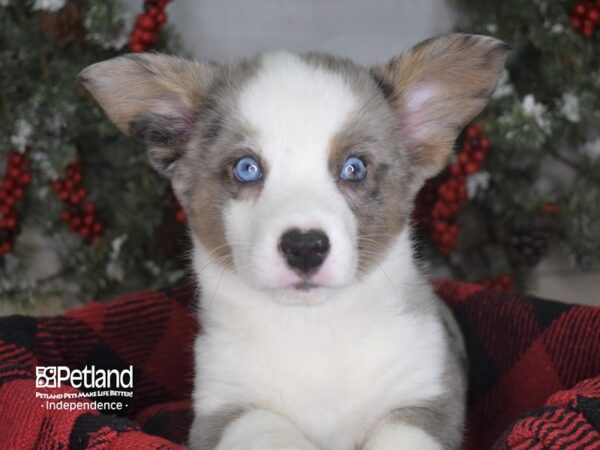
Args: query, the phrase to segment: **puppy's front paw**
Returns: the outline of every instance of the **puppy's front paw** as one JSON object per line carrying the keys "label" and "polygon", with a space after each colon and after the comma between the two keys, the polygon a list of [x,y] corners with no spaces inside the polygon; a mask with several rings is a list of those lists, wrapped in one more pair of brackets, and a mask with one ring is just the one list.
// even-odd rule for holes
{"label": "puppy's front paw", "polygon": [[215,450],[319,450],[317,447],[304,439],[295,439],[293,436],[287,439],[282,436],[258,436],[247,436],[247,439],[236,441],[224,440],[219,444]]}
{"label": "puppy's front paw", "polygon": [[219,444],[215,450],[319,450],[315,445],[311,443],[295,425],[286,419],[268,411],[255,410],[246,413],[230,424],[225,430]]}
{"label": "puppy's front paw", "polygon": [[364,446],[363,450],[442,450],[443,446],[429,434],[420,428],[405,424],[397,423],[386,425],[379,429]]}

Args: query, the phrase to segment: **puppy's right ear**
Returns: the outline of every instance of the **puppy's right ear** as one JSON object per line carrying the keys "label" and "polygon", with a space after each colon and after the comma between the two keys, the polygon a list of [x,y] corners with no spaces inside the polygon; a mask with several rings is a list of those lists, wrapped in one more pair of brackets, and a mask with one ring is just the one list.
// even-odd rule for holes
{"label": "puppy's right ear", "polygon": [[214,78],[217,67],[212,65],[197,63],[166,55],[141,53],[127,55],[91,65],[82,71],[78,78],[120,130],[143,141],[148,148],[151,163],[158,170],[169,177],[172,172],[174,164],[182,153],[190,135],[204,96]]}

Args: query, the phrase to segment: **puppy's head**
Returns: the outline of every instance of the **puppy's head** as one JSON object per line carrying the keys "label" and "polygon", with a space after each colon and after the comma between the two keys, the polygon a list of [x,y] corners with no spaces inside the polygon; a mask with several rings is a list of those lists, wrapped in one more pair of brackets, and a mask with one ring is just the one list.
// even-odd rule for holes
{"label": "puppy's head", "polygon": [[462,128],[484,107],[499,78],[506,55],[507,45],[492,38],[456,34],[426,41],[380,67],[364,68],[350,62],[318,54],[273,53],[229,66],[200,64],[158,54],[129,55],[92,65],[83,71],[79,78],[121,130],[142,140],[148,147],[151,163],[171,180],[176,193],[187,214],[198,251],[202,252],[210,263],[228,265],[256,288],[286,292],[288,297],[313,289],[324,290],[344,286],[372,270],[407,224],[414,195],[425,179],[441,171]]}

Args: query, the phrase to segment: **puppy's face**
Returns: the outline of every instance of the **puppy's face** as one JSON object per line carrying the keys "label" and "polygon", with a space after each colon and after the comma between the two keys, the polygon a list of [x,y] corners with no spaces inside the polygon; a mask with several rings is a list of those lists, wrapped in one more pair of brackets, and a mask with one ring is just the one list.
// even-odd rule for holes
{"label": "puppy's face", "polygon": [[82,72],[81,79],[118,127],[146,142],[153,166],[171,178],[175,192],[186,211],[198,250],[212,263],[230,266],[244,279],[258,288],[285,292],[285,297],[302,297],[308,291],[346,286],[373,269],[406,225],[414,195],[425,179],[443,168],[459,131],[482,109],[497,83],[506,54],[506,45],[491,38],[463,35],[451,35],[422,43],[408,53],[384,65],[368,69],[349,62],[317,54],[296,55],[285,53],[270,54],[225,67],[198,64],[162,55],[129,55],[91,66]]}

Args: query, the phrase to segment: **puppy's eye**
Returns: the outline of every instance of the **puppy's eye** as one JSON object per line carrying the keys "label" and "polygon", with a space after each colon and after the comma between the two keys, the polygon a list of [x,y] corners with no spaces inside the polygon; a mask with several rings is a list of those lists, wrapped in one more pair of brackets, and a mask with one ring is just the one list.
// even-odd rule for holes
{"label": "puppy's eye", "polygon": [[367,167],[365,162],[361,159],[357,157],[351,156],[344,163],[339,175],[342,180],[349,181],[360,181],[364,179],[367,173]]}
{"label": "puppy's eye", "polygon": [[249,183],[257,181],[262,178],[262,170],[259,163],[253,157],[249,156],[244,156],[237,162],[234,168],[234,175],[237,180],[241,183]]}

